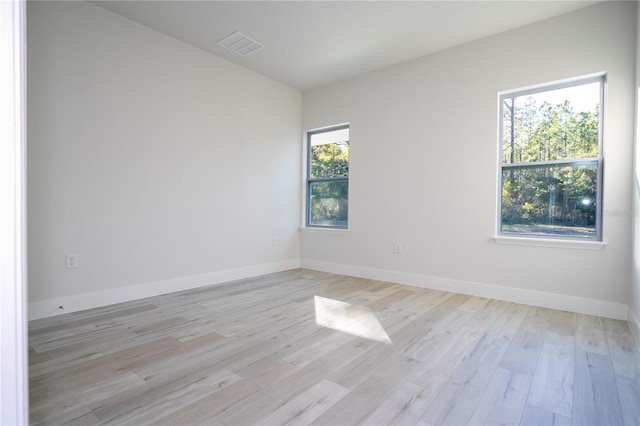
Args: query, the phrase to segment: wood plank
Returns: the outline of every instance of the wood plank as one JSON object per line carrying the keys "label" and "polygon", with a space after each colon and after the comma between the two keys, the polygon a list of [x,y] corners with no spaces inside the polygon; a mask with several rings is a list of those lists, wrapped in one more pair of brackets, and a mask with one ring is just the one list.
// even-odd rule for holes
{"label": "wood plank", "polygon": [[509,347],[500,362],[500,367],[521,373],[527,375],[533,375],[536,367],[542,346],[544,342],[544,337],[548,324],[548,320],[537,317],[526,317],[522,323]]}
{"label": "wood plank", "polygon": [[[275,410],[286,402],[324,378],[334,382],[332,371],[339,371],[353,360],[368,352],[376,344],[359,338],[354,338],[339,347],[299,369],[295,366],[287,364],[290,368],[296,367],[295,371],[288,375],[281,375],[278,379],[274,379],[270,385],[256,391],[241,401],[237,401],[234,405],[225,408],[224,412],[217,416],[218,420],[226,424],[251,424],[259,421],[262,417]],[[244,369],[236,372],[242,376],[256,374]],[[277,362],[279,354],[275,352],[271,357],[273,362]]]}
{"label": "wood plank", "polygon": [[609,319],[605,319],[605,329],[614,371],[616,375],[623,376],[634,379],[640,379],[640,351],[635,341],[627,322],[618,320]]}
{"label": "wood plank", "polygon": [[380,403],[378,407],[361,422],[362,425],[413,425],[419,422],[421,417],[436,395],[437,393],[428,389],[408,382],[402,382]]}
{"label": "wood plank", "polygon": [[565,416],[537,407],[527,404],[523,413],[520,423],[523,426],[572,426],[572,421],[571,417]]}
{"label": "wood plank", "polygon": [[378,293],[373,301],[366,306],[377,314],[379,314],[401,308],[406,300],[415,296],[415,292],[400,288],[390,287],[392,291],[384,296]]}
{"label": "wood plank", "polygon": [[88,407],[84,406],[78,406],[71,409],[55,411],[55,412],[50,411],[46,413],[37,413],[34,415],[30,415],[30,425],[34,426],[47,425],[57,425],[74,426],[72,425],[82,426],[99,425],[100,423],[99,419],[92,413]]}
{"label": "wood plank", "polygon": [[299,394],[259,421],[267,425],[303,425],[311,423],[345,396],[350,390],[328,380],[324,379],[307,390]]}
{"label": "wood plank", "polygon": [[467,322],[472,316],[472,314],[456,310],[448,310],[443,313],[438,310],[434,310],[426,313],[409,324],[396,333],[393,333],[390,337],[394,344],[401,348],[404,356],[413,357],[418,353],[428,353],[431,347],[437,347],[438,342],[446,338],[451,334],[446,331],[449,324],[453,324],[452,328],[456,328]]}
{"label": "wood plank", "polygon": [[[235,406],[245,407],[243,402],[256,393],[292,374],[297,369],[283,362],[276,362],[270,359],[269,362],[262,362],[256,363],[237,373],[242,379],[226,387],[223,394],[208,394],[203,398],[186,403],[172,413],[162,418],[157,420],[157,424],[177,425],[188,424],[213,424],[222,423],[214,418]],[[263,417],[266,413],[258,413]]]}
{"label": "wood plank", "polygon": [[[165,359],[136,368],[136,373],[147,380],[152,376],[162,377],[172,372],[175,365],[187,364],[198,365],[204,362],[211,365],[215,364],[220,368],[226,368],[234,371],[259,360],[264,357],[291,343],[294,339],[285,335],[260,337],[256,339],[240,339],[226,338],[219,340],[214,338],[211,342],[188,347],[191,349],[177,351]],[[190,341],[183,344],[184,345],[191,343]]]}
{"label": "wood plank", "polygon": [[310,334],[300,341],[303,345],[296,346],[300,348],[288,354],[283,354],[282,360],[298,368],[302,368],[308,365],[315,360],[332,352],[341,346],[348,343],[354,337],[328,329],[319,329],[315,332]]}
{"label": "wood plank", "polygon": [[616,376],[616,382],[621,405],[624,424],[629,426],[634,425],[640,425],[640,380],[633,379],[622,376]]}
{"label": "wood plank", "polygon": [[326,425],[357,424],[363,422],[366,417],[372,413],[391,391],[391,387],[385,382],[375,377],[371,377],[365,381],[350,392],[310,424],[313,425]]}
{"label": "wood plank", "polygon": [[92,412],[102,421],[114,424],[135,426],[139,425],[156,423],[161,419],[173,413],[188,404],[218,392],[224,392],[227,387],[241,380],[241,377],[227,370],[217,370],[213,366],[197,374],[185,375],[177,374],[174,380],[166,381],[149,386],[140,392],[124,392],[119,400],[99,407],[93,408]]}
{"label": "wood plank", "polygon": [[406,360],[410,359],[396,353],[393,348],[387,345],[377,344],[366,351],[363,351],[360,356],[356,357],[349,362],[343,365],[337,366],[334,371],[328,374],[328,378],[337,383],[350,389],[354,389],[375,374],[379,366],[380,359],[384,359],[388,361],[387,365],[389,368],[402,360]]}
{"label": "wood plank", "polygon": [[99,405],[118,397],[122,394],[123,389],[130,390],[141,389],[145,386],[145,382],[133,373],[123,373],[97,380],[90,384],[85,384],[76,388],[64,388],[53,393],[30,391],[30,421],[34,424],[64,424],[89,413],[92,405]]}
{"label": "wood plank", "polygon": [[577,349],[576,355],[574,385],[573,424],[605,424],[620,425],[624,423],[615,379],[609,357]]}
{"label": "wood plank", "polygon": [[604,318],[590,315],[578,314],[577,317],[577,331],[576,336],[577,348],[586,352],[596,353],[601,355],[608,356],[609,354],[609,349],[606,334]]}
{"label": "wood plank", "polygon": [[564,316],[565,318],[551,320],[545,336],[545,340],[534,375],[528,399],[529,404],[566,417],[572,417],[574,368],[575,346],[575,318]]}
{"label": "wood plank", "polygon": [[519,327],[529,311],[529,307],[522,305],[502,303],[496,305],[495,313],[499,315],[488,332],[483,336],[474,349],[453,373],[448,382],[440,391],[421,419],[427,423],[459,425],[468,423],[485,391],[491,381],[500,361]]}
{"label": "wood plank", "polygon": [[517,424],[522,415],[532,378],[533,377],[499,367],[478,405],[469,423],[483,425],[504,425]]}
{"label": "wood plank", "polygon": [[475,313],[482,310],[491,300],[483,297],[473,296],[464,302],[458,309],[467,312]]}
{"label": "wood plank", "polygon": [[36,377],[30,380],[30,394],[35,395],[43,394],[48,395],[63,392],[72,392],[84,386],[91,386],[95,383],[103,380],[107,381],[115,375],[134,371],[137,367],[164,357],[168,357],[179,349],[179,343],[174,339],[167,337],[143,344],[105,356],[93,359],[55,371],[49,374]]}
{"label": "wood plank", "polygon": [[73,348],[65,347],[55,351],[55,354],[51,353],[49,357],[45,358],[44,357],[37,361],[35,360],[36,356],[32,356],[32,352],[29,357],[29,372],[30,380],[42,375],[54,373],[55,371],[105,356],[93,345],[82,342],[78,342]]}
{"label": "wood plank", "polygon": [[486,337],[485,330],[479,329],[469,324],[459,328],[455,331],[449,330],[437,336],[431,341],[429,346],[424,346],[415,358],[421,361],[422,368],[417,373],[413,381],[418,384],[423,385],[435,391],[441,389],[444,384],[448,382],[453,373],[470,355],[478,346],[482,339]]}

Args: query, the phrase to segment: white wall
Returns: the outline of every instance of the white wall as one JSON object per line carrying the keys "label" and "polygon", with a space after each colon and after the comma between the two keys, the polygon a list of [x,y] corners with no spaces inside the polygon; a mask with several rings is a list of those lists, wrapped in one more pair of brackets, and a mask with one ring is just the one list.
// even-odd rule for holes
{"label": "white wall", "polygon": [[637,33],[636,54],[636,83],[635,87],[636,101],[635,144],[634,166],[633,173],[633,186],[632,190],[633,196],[633,206],[629,213],[633,220],[633,247],[632,278],[630,281],[630,292],[628,300],[629,304],[629,322],[636,338],[637,343],[640,345],[640,30],[640,9],[639,7],[637,18],[637,24],[636,29]]}
{"label": "white wall", "polygon": [[[61,303],[67,311],[193,286],[294,267],[299,263],[300,165],[300,92],[84,2],[28,2],[28,151],[29,297],[32,318],[51,315]],[[79,269],[65,269],[65,254],[79,255]],[[279,245],[272,247],[272,236],[279,237]]]}
{"label": "white wall", "polygon": [[[351,125],[350,206],[348,233],[301,232],[302,266],[490,296],[626,319],[630,274],[631,220],[627,213],[631,206],[633,132],[636,4],[632,2],[609,2],[494,36],[303,94],[303,130],[350,121]],[[608,74],[608,89],[605,125],[604,228],[605,249],[597,250],[499,245],[495,243],[497,164],[497,92],[604,71]],[[402,243],[402,254],[393,254],[393,242]]]}
{"label": "white wall", "polygon": [[[32,318],[55,314],[60,303],[68,311],[297,266],[300,252],[304,266],[620,317],[631,299],[630,317],[640,315],[638,267],[631,272],[631,213],[632,172],[635,48],[635,3],[606,3],[303,94],[303,130],[349,121],[352,125],[350,229],[347,233],[302,232],[300,246],[296,229],[300,218],[301,93],[84,2],[28,2],[28,150],[29,298]],[[497,157],[497,92],[601,71],[608,72],[608,96],[605,127],[605,249],[595,251],[539,247],[497,245],[492,239],[495,229]],[[79,269],[65,269],[65,254],[79,254]],[[403,253],[393,255],[393,242],[402,242]],[[271,236],[279,236],[279,246],[271,246]]]}

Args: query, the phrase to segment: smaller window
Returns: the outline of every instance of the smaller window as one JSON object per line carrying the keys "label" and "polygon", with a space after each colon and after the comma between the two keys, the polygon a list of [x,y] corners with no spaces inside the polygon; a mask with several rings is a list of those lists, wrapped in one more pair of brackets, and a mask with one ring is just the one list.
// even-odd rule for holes
{"label": "smaller window", "polygon": [[349,169],[349,125],[335,127],[308,132],[307,140],[308,148],[307,181],[307,226],[335,228],[348,228],[348,191]]}
{"label": "smaller window", "polygon": [[501,157],[499,223],[499,234],[506,235],[539,236],[562,238],[601,240],[602,184],[602,123],[604,88],[604,75],[537,88],[507,93],[500,95],[500,139]]}

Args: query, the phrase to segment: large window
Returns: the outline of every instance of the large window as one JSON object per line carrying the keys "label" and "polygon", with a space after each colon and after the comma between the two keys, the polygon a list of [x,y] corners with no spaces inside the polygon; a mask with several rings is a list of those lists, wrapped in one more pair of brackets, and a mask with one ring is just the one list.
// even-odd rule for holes
{"label": "large window", "polygon": [[348,189],[349,167],[349,125],[345,125],[308,132],[307,199],[307,226],[318,227],[347,228],[348,222]]}
{"label": "large window", "polygon": [[500,179],[499,234],[506,235],[537,236],[578,239],[601,240],[602,186],[602,127],[604,88],[604,75],[532,89],[500,94],[500,120],[501,174]]}

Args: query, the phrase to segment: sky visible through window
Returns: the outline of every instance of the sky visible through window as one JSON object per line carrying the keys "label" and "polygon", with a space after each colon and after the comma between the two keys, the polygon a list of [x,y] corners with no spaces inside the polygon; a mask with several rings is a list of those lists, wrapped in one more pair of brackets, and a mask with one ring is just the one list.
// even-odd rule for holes
{"label": "sky visible through window", "polygon": [[600,101],[600,82],[593,82],[593,83],[581,85],[554,90],[542,92],[520,97],[519,100],[523,101],[530,97],[539,104],[545,101],[552,105],[562,104],[565,100],[569,100],[574,112],[586,112],[593,111]]}

